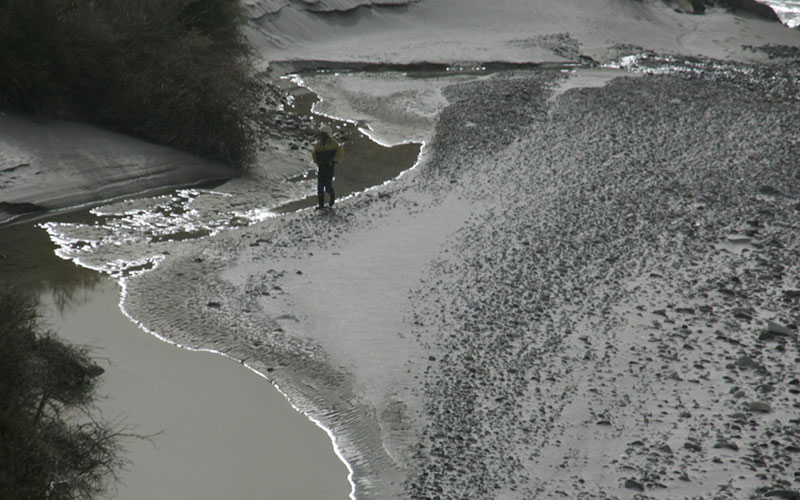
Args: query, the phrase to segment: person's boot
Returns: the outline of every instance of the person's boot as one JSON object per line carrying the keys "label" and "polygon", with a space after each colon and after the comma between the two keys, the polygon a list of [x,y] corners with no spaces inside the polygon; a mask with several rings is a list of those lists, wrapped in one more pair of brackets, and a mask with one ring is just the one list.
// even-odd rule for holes
{"label": "person's boot", "polygon": [[330,193],[330,195],[329,206],[332,207],[334,206],[335,199],[335,195],[334,193]]}
{"label": "person's boot", "polygon": [[325,208],[324,207],[324,194],[322,195],[318,195],[318,205],[316,208],[317,210]]}

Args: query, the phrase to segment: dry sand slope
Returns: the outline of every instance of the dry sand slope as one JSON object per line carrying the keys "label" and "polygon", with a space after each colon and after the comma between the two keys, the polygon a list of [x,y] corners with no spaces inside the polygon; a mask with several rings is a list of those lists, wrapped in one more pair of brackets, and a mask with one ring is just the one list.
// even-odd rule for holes
{"label": "dry sand slope", "polygon": [[[493,61],[532,62],[574,60],[580,53],[604,62],[616,44],[631,44],[658,51],[720,58],[743,57],[742,45],[770,43],[798,45],[797,34],[776,22],[769,22],[741,11],[735,17],[721,7],[709,8],[702,17],[675,12],[678,3],[660,0],[496,0],[283,0],[245,0],[251,19],[250,40],[266,61],[329,61],[406,63],[439,62],[450,64]],[[558,37],[567,34],[573,39],[573,44],[558,43]]]}
{"label": "dry sand slope", "polygon": [[564,75],[544,72],[506,74],[446,89],[450,104],[441,115],[422,165],[399,181],[342,204],[326,215],[302,212],[208,239],[168,257],[158,271],[130,281],[129,311],[151,328],[180,340],[217,347],[268,373],[302,408],[331,428],[354,471],[357,498],[796,498],[800,485],[800,397],[798,218],[800,214],[800,106],[797,81],[761,67],[767,86],[750,79],[751,71],[693,72],[694,76],[651,76],[617,79],[600,88],[577,88],[552,97]]}

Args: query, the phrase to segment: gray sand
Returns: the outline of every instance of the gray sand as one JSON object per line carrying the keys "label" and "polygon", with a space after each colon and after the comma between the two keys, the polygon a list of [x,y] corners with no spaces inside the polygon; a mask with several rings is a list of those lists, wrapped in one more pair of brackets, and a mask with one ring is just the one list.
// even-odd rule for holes
{"label": "gray sand", "polygon": [[327,434],[297,413],[283,396],[257,375],[241,368],[238,364],[212,353],[192,352],[169,345],[143,332],[118,310],[119,286],[110,279],[104,278],[92,286],[77,290],[63,311],[53,303],[57,296],[45,293],[43,310],[53,312],[47,323],[62,337],[79,344],[95,346],[94,354],[105,370],[101,387],[99,406],[105,417],[130,426],[139,434],[156,434],[151,440],[123,439],[124,458],[131,463],[118,475],[120,480],[104,498],[120,500],[171,499],[217,500],[221,498],[290,498],[311,500],[321,498],[346,499],[350,491],[346,467],[334,454]]}
{"label": "gray sand", "polygon": [[[158,271],[132,281],[129,312],[176,339],[216,346],[268,374],[304,409],[328,425],[355,471],[358,498],[416,497],[525,498],[550,496],[624,498],[640,490],[652,497],[743,498],[763,489],[797,486],[791,459],[798,446],[797,396],[797,283],[798,101],[732,76],[726,83],[707,77],[654,76],[615,79],[603,87],[571,89],[548,101],[560,73],[511,73],[446,89],[450,105],[442,112],[422,165],[396,182],[345,203],[324,216],[304,211],[206,240],[166,259]],[[166,282],[195,292],[178,295],[160,292]],[[790,328],[766,334],[768,320]]]}
{"label": "gray sand", "polygon": [[[484,1],[468,0],[458,10],[449,2],[426,1],[393,9],[364,8],[325,16],[310,13],[303,2],[253,1],[261,32],[250,33],[265,61],[301,59],[392,62],[437,61],[569,61],[584,53],[605,64],[620,56],[649,54],[620,61],[619,68],[661,74],[615,79],[578,72],[591,86],[566,82],[564,72],[519,72],[479,78],[430,92],[433,114],[418,122],[425,145],[419,166],[396,181],[350,199],[322,214],[304,210],[171,248],[158,257],[156,270],[130,279],[126,310],[145,325],[177,342],[222,351],[268,376],[302,410],[328,427],[353,470],[357,498],[753,498],[796,495],[800,485],[795,463],[799,447],[798,234],[800,131],[797,73],[787,58],[774,67],[661,57],[655,53],[766,62],[769,52],[745,47],[775,43],[796,55],[798,33],[772,23],[713,9],[707,16],[680,15],[659,2],[604,0],[585,10],[577,0],[557,3],[504,0],[483,12]],[[372,93],[363,99],[342,83],[324,105],[389,137],[402,136],[407,127],[392,122],[401,114],[377,112]],[[485,14],[486,31],[474,31],[475,11]],[[358,0],[324,3],[345,10]]]}

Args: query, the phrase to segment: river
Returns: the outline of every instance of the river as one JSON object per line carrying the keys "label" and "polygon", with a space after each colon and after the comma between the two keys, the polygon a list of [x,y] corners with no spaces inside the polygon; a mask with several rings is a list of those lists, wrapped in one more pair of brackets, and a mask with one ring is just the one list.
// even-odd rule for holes
{"label": "river", "polygon": [[[94,346],[93,355],[106,371],[99,389],[99,410],[119,425],[130,425],[137,434],[154,435],[151,440],[129,439],[122,442],[129,465],[120,474],[120,482],[108,492],[107,499],[131,500],[192,498],[196,500],[284,498],[288,499],[349,498],[348,469],[336,454],[328,434],[293,408],[280,392],[261,377],[229,359],[209,352],[194,352],[167,344],[137,327],[120,309],[120,285],[113,279],[56,257],[41,221],[20,223],[0,229],[4,258],[0,263],[1,276],[39,295],[44,324],[62,338],[77,344]],[[79,211],[51,218],[81,218]]]}
{"label": "river", "polygon": [[[127,277],[157,268],[158,256],[195,239],[312,205],[313,179],[297,151],[296,174],[277,180],[265,170],[218,186],[194,187],[108,201],[94,206],[54,213],[0,227],[0,278],[38,295],[45,326],[72,343],[94,346],[93,354],[104,369],[98,406],[105,417],[153,439],[127,439],[123,444],[128,465],[105,498],[122,500],[169,499],[344,499],[353,494],[348,467],[338,454],[330,433],[293,408],[283,394],[260,375],[217,353],[188,350],[163,341],[157,331],[150,335],[124,313],[124,285]],[[373,141],[358,124],[326,116],[325,121],[334,122],[339,136],[346,136],[349,163],[338,170],[336,185],[342,198],[394,177],[417,162],[420,144],[399,144],[393,147]],[[292,86],[290,104],[308,118],[318,98],[302,86]]]}

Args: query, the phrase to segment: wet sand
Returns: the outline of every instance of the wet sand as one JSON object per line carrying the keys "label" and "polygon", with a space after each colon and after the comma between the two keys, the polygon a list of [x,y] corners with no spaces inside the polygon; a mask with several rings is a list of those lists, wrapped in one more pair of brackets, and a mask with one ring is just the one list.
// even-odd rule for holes
{"label": "wet sand", "polygon": [[[290,398],[329,425],[354,470],[358,498],[535,498],[542,497],[629,498],[641,491],[654,498],[739,498],[796,486],[789,465],[798,443],[796,303],[786,300],[797,294],[797,176],[793,173],[798,112],[795,93],[780,93],[781,68],[760,68],[768,78],[754,82],[746,77],[754,68],[709,63],[698,76],[671,75],[615,78],[595,87],[606,75],[579,75],[590,87],[567,82],[563,93],[558,90],[569,75],[557,72],[511,72],[445,88],[450,104],[442,111],[420,167],[393,183],[342,203],[326,217],[303,211],[203,240],[165,258],[158,271],[133,279],[129,303],[137,317],[179,341],[212,346],[259,368],[288,389]],[[755,243],[743,254],[730,254],[717,244],[741,230]],[[178,287],[200,282],[189,295],[169,296],[160,286],[168,282]],[[768,320],[783,326],[783,335],[768,332]]]}
{"label": "wet sand", "polygon": [[261,377],[237,363],[214,353],[189,351],[166,343],[141,330],[119,310],[120,287],[116,282],[96,272],[86,270],[56,258],[45,231],[27,223],[0,229],[3,241],[2,278],[40,292],[45,324],[60,336],[73,343],[91,345],[105,373],[99,388],[101,412],[107,417],[132,426],[137,433],[154,436],[151,441],[130,439],[123,442],[129,467],[120,474],[121,483],[105,497],[122,500],[169,498],[207,499],[288,498],[294,499],[347,498],[351,489],[345,464],[335,455],[329,435],[291,407],[285,397]]}
{"label": "wet sand", "polygon": [[334,455],[329,436],[291,407],[286,399],[266,381],[233,361],[214,353],[194,352],[168,345],[142,331],[120,313],[118,306],[119,286],[104,277],[95,288],[82,290],[82,301],[59,314],[49,296],[45,305],[53,314],[50,320],[61,336],[72,342],[97,346],[97,355],[108,359],[100,364],[106,369],[100,393],[105,399],[100,406],[106,417],[122,416],[142,434],[160,433],[150,441],[128,440],[125,444],[126,456],[131,462],[129,470],[122,473],[118,491],[108,497],[123,500],[139,500],[162,498],[206,500],[264,498],[321,499],[347,499],[350,491],[345,464]]}

